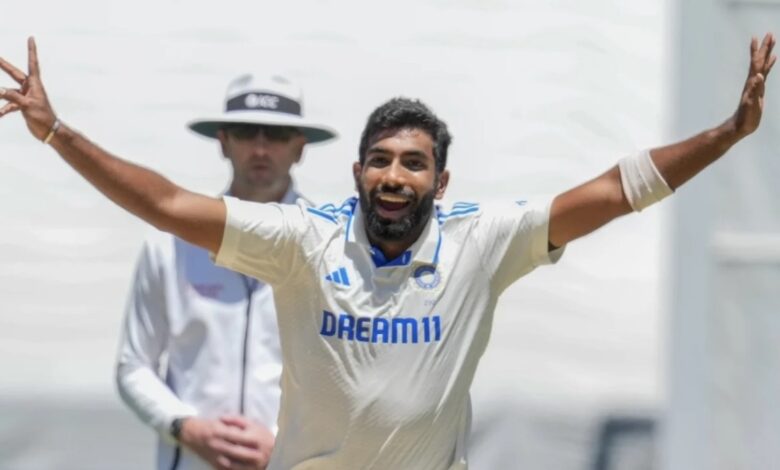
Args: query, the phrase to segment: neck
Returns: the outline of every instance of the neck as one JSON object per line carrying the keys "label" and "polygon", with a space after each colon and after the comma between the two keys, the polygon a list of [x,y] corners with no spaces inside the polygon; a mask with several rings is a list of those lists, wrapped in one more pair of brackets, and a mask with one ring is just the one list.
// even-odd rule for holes
{"label": "neck", "polygon": [[239,184],[234,177],[229,190],[231,195],[242,200],[264,203],[273,202],[281,202],[288,190],[291,184],[289,176],[285,181],[268,186],[262,187]]}

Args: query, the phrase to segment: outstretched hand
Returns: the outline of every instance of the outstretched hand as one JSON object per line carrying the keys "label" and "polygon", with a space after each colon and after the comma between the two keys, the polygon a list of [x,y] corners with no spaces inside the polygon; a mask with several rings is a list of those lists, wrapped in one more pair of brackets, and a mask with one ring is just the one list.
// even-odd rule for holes
{"label": "outstretched hand", "polygon": [[37,139],[42,140],[46,137],[56,120],[55,114],[49,102],[41,80],[36,47],[34,40],[31,36],[28,40],[28,70],[26,74],[0,56],[0,69],[4,70],[20,87],[15,89],[0,88],[0,100],[7,101],[0,109],[0,117],[16,111],[21,111],[29,130]]}
{"label": "outstretched hand", "polygon": [[777,57],[772,52],[777,39],[769,32],[764,37],[760,45],[757,38],[753,37],[750,46],[750,52],[751,56],[748,76],[744,87],[739,105],[732,119],[738,135],[743,137],[753,132],[758,128],[763,113],[765,85],[767,77],[776,61]]}

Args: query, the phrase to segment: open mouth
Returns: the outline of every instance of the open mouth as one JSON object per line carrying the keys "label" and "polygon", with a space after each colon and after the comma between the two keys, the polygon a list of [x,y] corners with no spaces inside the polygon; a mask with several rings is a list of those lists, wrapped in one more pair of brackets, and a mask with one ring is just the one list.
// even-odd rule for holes
{"label": "open mouth", "polygon": [[412,205],[412,201],[411,199],[398,194],[385,194],[376,195],[374,200],[378,214],[382,217],[388,219],[397,219],[407,214]]}

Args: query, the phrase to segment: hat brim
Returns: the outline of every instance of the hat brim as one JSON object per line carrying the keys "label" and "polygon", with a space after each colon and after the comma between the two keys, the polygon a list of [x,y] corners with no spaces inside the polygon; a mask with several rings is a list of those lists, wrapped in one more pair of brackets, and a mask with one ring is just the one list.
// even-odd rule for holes
{"label": "hat brim", "polygon": [[326,126],[308,121],[300,117],[270,112],[247,111],[249,112],[235,111],[214,117],[197,119],[186,124],[193,132],[208,138],[217,138],[217,131],[226,124],[249,124],[279,126],[288,126],[300,129],[310,144],[324,142],[337,137],[336,131]]}

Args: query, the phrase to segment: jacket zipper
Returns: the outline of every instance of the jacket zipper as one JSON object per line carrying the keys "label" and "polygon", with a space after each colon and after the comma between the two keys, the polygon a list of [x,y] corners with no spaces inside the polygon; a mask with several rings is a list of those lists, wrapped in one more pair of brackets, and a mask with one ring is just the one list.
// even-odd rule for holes
{"label": "jacket zipper", "polygon": [[178,467],[180,461],[181,453],[181,445],[177,445],[175,448],[170,469],[172,470],[176,470]]}
{"label": "jacket zipper", "polygon": [[254,287],[252,281],[247,277],[241,274],[241,277],[245,285],[247,293],[247,301],[245,317],[245,326],[242,357],[240,394],[239,409],[239,414],[243,415],[245,411],[246,374],[247,364],[249,334],[251,323],[251,313],[252,299],[254,292]]}
{"label": "jacket zipper", "polygon": [[[243,415],[245,406],[245,393],[246,375],[248,348],[249,332],[251,324],[251,307],[254,290],[252,281],[244,275],[240,275],[244,283],[247,293],[247,303],[245,315],[245,329],[244,333],[242,357],[241,376],[241,383],[239,407],[239,414]],[[179,464],[181,455],[181,448],[178,444],[174,451],[171,467],[171,470],[176,470]]]}

